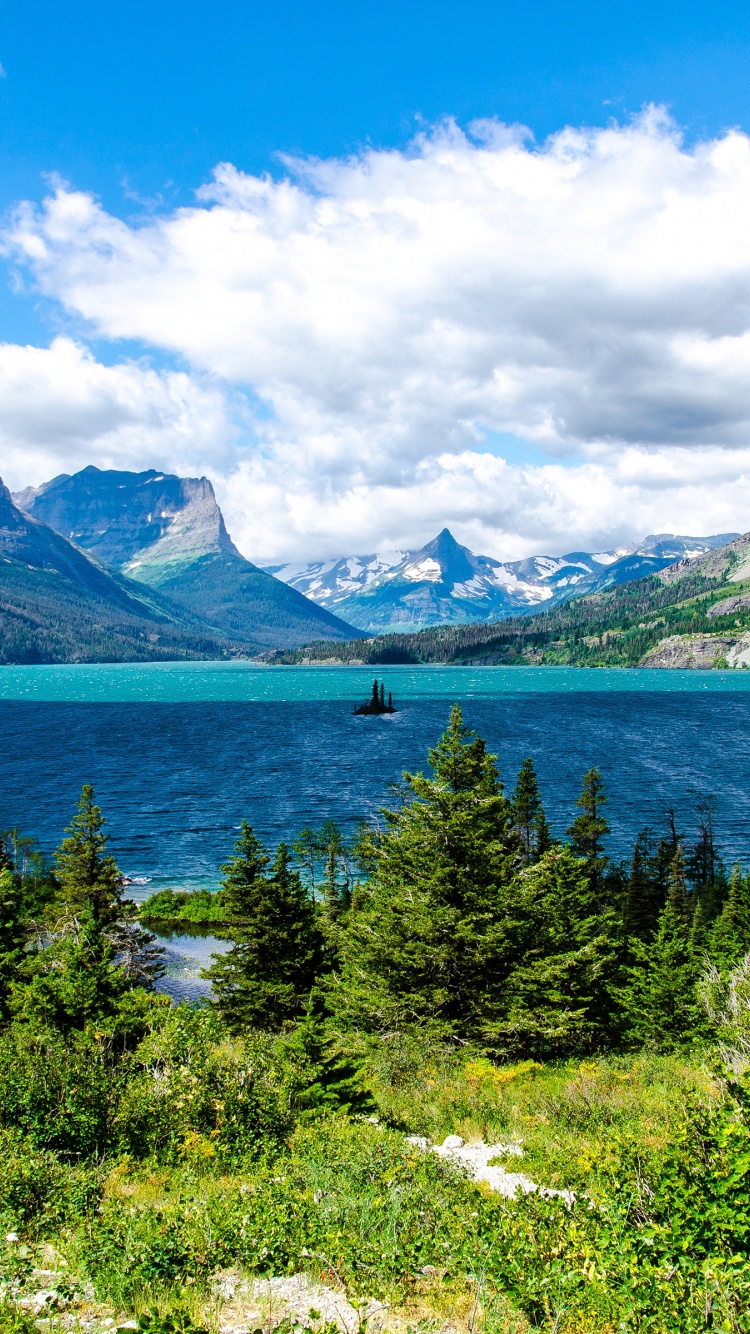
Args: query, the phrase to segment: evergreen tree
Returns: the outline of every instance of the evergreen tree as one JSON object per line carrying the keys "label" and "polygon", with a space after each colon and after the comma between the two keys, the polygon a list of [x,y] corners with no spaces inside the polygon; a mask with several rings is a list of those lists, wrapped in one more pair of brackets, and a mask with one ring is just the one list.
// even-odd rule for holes
{"label": "evergreen tree", "polygon": [[735,865],[731,879],[728,896],[710,934],[709,951],[712,960],[722,967],[731,967],[750,951],[750,896],[747,880],[742,877],[739,865]]}
{"label": "evergreen tree", "polygon": [[635,966],[629,969],[629,983],[623,992],[621,998],[628,1017],[628,1036],[635,1045],[649,1044],[663,1050],[670,1050],[702,1036],[705,1030],[705,1020],[698,1003],[697,988],[702,966],[690,947],[689,929],[679,902],[679,882],[675,879],[674,888],[660,916],[655,937],[648,945],[634,939]]}
{"label": "evergreen tree", "polygon": [[292,846],[292,851],[299,864],[303,867],[309,886],[311,895],[314,901],[316,894],[316,878],[317,862],[319,854],[319,835],[307,825],[294,840]]}
{"label": "evergreen tree", "polygon": [[90,1023],[109,1028],[116,1019],[126,995],[131,989],[127,975],[117,964],[115,944],[89,904],[77,908],[73,927],[66,923],[63,930],[45,943],[44,947],[28,954],[19,969],[11,989],[10,1006],[17,1021],[52,1026],[65,1033],[85,1029]]}
{"label": "evergreen tree", "polygon": [[280,844],[269,876],[264,874],[269,860],[250,826],[244,820],[235,847],[236,856],[223,866],[222,900],[232,924],[235,944],[227,954],[214,956],[215,963],[202,974],[212,980],[215,1004],[233,1028],[256,1027],[274,1030],[301,1013],[322,963],[322,942],[316,925],[314,905],[302,886],[299,875],[292,867],[287,845]]}
{"label": "evergreen tree", "polygon": [[672,908],[676,916],[687,926],[691,919],[691,906],[687,888],[685,860],[681,846],[678,844],[675,854],[670,864],[667,902]]}
{"label": "evergreen tree", "polygon": [[513,823],[519,837],[523,863],[528,866],[535,858],[537,850],[540,821],[546,824],[533,760],[528,756],[522,764],[511,800]]}
{"label": "evergreen tree", "polygon": [[0,835],[0,873],[6,870],[12,872],[15,868],[9,845],[9,839],[7,835]]}
{"label": "evergreen tree", "polygon": [[567,831],[574,853],[585,860],[594,894],[601,900],[604,883],[604,874],[608,861],[603,852],[603,841],[609,831],[609,824],[601,813],[601,808],[606,799],[603,780],[598,769],[593,768],[584,776],[582,790],[576,804],[582,811]]}
{"label": "evergreen tree", "polygon": [[544,854],[552,849],[556,844],[550,825],[543,809],[541,809],[535,823],[533,854],[533,861],[539,861]]}
{"label": "evergreen tree", "polygon": [[726,873],[715,844],[713,821],[712,799],[701,799],[698,803],[699,836],[686,860],[685,869],[686,875],[691,883],[693,901],[703,903],[705,922],[710,922],[718,917],[728,890]]}
{"label": "evergreen tree", "polygon": [[337,1035],[331,1031],[326,1021],[325,1008],[320,992],[313,991],[307,1003],[304,1015],[288,1037],[282,1038],[282,1048],[291,1059],[294,1069],[295,1101],[303,1119],[325,1112],[338,1111],[350,1114],[362,1114],[374,1111],[377,1106],[365,1085],[363,1068],[359,1063],[341,1051]]}
{"label": "evergreen tree", "polygon": [[110,836],[104,833],[105,819],[100,809],[94,802],[94,789],[89,785],[84,785],[77,807],[77,812],[66,832],[67,836],[53,856],[59,889],[58,905],[74,916],[83,910],[90,911],[93,921],[104,927],[116,922],[122,915],[122,877],[112,856],[105,849]]}
{"label": "evergreen tree", "polygon": [[[141,1023],[151,1001],[146,994],[158,972],[157,960],[151,945],[154,938],[130,923],[134,906],[122,900],[122,878],[113,858],[106,851],[105,819],[94,801],[94,790],[86,784],[65,839],[54,854],[57,892],[47,911],[46,935],[37,941],[37,949],[25,951],[11,987],[9,1005],[18,1020],[55,1026],[65,1033],[94,1023],[124,1036]],[[127,930],[135,933],[132,943],[130,965],[122,968],[118,954]],[[152,971],[136,971],[135,964],[142,949],[149,955]]]}
{"label": "evergreen tree", "polygon": [[262,880],[270,859],[251,827],[246,821],[242,819],[239,838],[234,843],[235,856],[220,867],[223,877],[219,893],[222,909],[230,921],[242,923],[250,919],[254,913],[256,901],[256,882]]}
{"label": "evergreen tree", "polygon": [[12,984],[16,978],[23,960],[27,933],[26,923],[24,918],[20,877],[13,873],[12,862],[0,868],[0,1018],[8,1018],[8,1000]]}
{"label": "evergreen tree", "polygon": [[653,854],[653,841],[650,829],[645,829],[639,835],[635,843],[623,901],[623,929],[626,935],[646,941],[653,936],[666,893],[661,887],[663,877],[659,864],[660,850]]}
{"label": "evergreen tree", "polygon": [[702,903],[698,899],[693,911],[689,934],[689,950],[699,973],[706,960],[709,942],[709,930],[706,922]]}
{"label": "evergreen tree", "polygon": [[557,847],[517,879],[514,915],[519,925],[516,948],[518,961],[505,982],[506,1014],[501,1024],[488,1026],[486,1035],[510,1054],[523,1053],[548,1058],[596,1048],[616,1036],[618,1017],[612,994],[617,967],[617,951],[612,939],[616,921],[613,913],[599,913],[587,865],[567,847]]}
{"label": "evergreen tree", "polygon": [[505,911],[517,845],[510,808],[485,741],[465,728],[459,706],[453,707],[448,728],[428,756],[434,775],[404,774],[406,787],[401,808],[384,812],[386,830],[360,842],[360,860],[370,868],[370,879],[356,912],[351,916],[342,943],[342,978],[333,991],[336,1007],[349,1022],[373,1031],[425,1022],[444,1032],[467,1036],[478,1033],[502,988],[514,954],[513,926]]}

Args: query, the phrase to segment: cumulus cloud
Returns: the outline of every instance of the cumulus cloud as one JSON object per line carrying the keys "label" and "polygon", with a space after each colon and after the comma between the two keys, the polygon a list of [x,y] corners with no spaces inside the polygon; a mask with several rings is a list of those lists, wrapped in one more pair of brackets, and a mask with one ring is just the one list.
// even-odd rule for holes
{"label": "cumulus cloud", "polygon": [[[134,225],[106,213],[92,197],[59,184],[41,207],[21,206],[5,236],[6,249],[31,271],[40,290],[59,301],[101,339],[132,339],[175,356],[186,367],[177,396],[190,414],[189,389],[218,422],[232,413],[217,405],[221,385],[234,406],[247,393],[246,435],[229,462],[207,456],[238,540],[255,559],[319,555],[422,540],[445,523],[492,554],[601,545],[656,528],[701,531],[746,527],[750,431],[750,139],[737,131],[687,149],[665,114],[653,109],[628,126],[563,131],[538,148],[521,130],[482,121],[465,132],[448,122],[419,137],[406,151],[367,151],[347,160],[287,161],[281,180],[246,175],[225,163],[193,205]],[[550,454],[549,464],[513,468],[479,449],[486,430],[522,436]],[[134,446],[123,426],[121,462]],[[169,400],[172,381],[156,377]]]}
{"label": "cumulus cloud", "polygon": [[88,350],[66,337],[57,337],[49,348],[1,344],[0,354],[0,474],[12,489],[46,480],[61,471],[74,471],[91,463],[101,467],[156,467],[194,470],[229,465],[233,427],[222,391],[201,386],[185,372],[160,372],[131,362],[108,367],[99,363]]}

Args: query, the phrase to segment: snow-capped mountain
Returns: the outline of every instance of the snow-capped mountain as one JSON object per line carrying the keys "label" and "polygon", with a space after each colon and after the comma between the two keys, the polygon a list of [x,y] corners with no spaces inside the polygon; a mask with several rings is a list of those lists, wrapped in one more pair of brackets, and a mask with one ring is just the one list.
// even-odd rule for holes
{"label": "snow-capped mountain", "polygon": [[731,542],[736,533],[697,538],[663,534],[649,535],[643,542],[598,553],[574,552],[557,557],[538,556],[507,563],[473,553],[458,543],[448,529],[444,530],[420,551],[383,553],[302,564],[267,567],[267,571],[355,626],[372,632],[411,631],[430,625],[477,621],[489,622],[555,605],[572,597],[651,574],[685,556],[698,555]]}

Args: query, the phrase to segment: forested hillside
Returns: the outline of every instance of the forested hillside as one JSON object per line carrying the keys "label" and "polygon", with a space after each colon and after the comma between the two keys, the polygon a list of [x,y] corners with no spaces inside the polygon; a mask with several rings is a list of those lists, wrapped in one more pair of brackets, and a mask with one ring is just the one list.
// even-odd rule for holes
{"label": "forested hillside", "polygon": [[744,569],[750,550],[750,539],[746,536],[721,549],[690,560],[680,561],[660,573],[570,602],[534,616],[516,617],[490,626],[483,624],[430,628],[411,635],[383,635],[365,642],[331,645],[316,642],[295,653],[277,655],[271,660],[286,663],[323,660],[362,661],[374,664],[400,663],[479,663],[516,665],[637,666],[667,637],[708,636],[707,645],[715,645],[714,662],[722,666],[728,653],[750,627],[750,569]]}

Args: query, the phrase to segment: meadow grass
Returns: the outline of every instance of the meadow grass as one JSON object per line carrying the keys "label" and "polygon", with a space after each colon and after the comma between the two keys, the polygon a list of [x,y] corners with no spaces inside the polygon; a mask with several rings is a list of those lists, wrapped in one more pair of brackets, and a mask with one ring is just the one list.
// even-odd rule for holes
{"label": "meadow grass", "polygon": [[[622,1321],[628,1305],[600,1242],[573,1222],[570,1209],[558,1200],[504,1201],[447,1164],[407,1143],[405,1134],[522,1144],[524,1157],[507,1160],[509,1170],[522,1170],[543,1186],[566,1187],[593,1201],[607,1196],[623,1171],[623,1144],[647,1162],[658,1162],[678,1136],[686,1104],[709,1107],[721,1100],[720,1084],[699,1058],[647,1055],[497,1067],[476,1054],[411,1039],[370,1048],[368,1065],[380,1123],[340,1116],[302,1120],[286,1143],[248,1161],[226,1161],[207,1137],[185,1135],[178,1159],[168,1163],[127,1158],[90,1166],[87,1190],[81,1184],[83,1169],[68,1165],[23,1217],[4,1210],[3,1226],[18,1227],[25,1245],[6,1243],[6,1270],[34,1266],[63,1272],[71,1309],[100,1323],[149,1317],[151,1330],[231,1328],[241,1314],[216,1294],[216,1275],[230,1271],[245,1278],[306,1272],[314,1281],[345,1290],[351,1301],[377,1298],[389,1305],[386,1328],[396,1331],[456,1330],[461,1334],[521,1334],[532,1327],[567,1334],[646,1328],[663,1334],[706,1326],[676,1323],[669,1311]],[[20,1329],[20,1316],[6,1308],[0,1327]]]}

